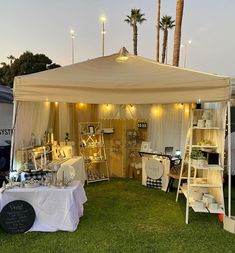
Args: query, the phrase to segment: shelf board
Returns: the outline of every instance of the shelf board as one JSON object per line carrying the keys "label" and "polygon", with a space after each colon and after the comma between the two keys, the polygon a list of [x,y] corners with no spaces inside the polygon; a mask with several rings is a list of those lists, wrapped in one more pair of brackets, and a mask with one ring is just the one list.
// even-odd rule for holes
{"label": "shelf board", "polygon": [[221,185],[217,184],[192,184],[191,182],[190,187],[194,187],[209,188],[221,188]]}
{"label": "shelf board", "polygon": [[[218,147],[217,145],[192,145],[192,148],[205,148],[214,149]],[[188,148],[190,145],[187,145]]]}
{"label": "shelf board", "polygon": [[193,126],[192,129],[206,130],[220,130],[220,128],[218,127],[203,127]]}
{"label": "shelf board", "polygon": [[81,137],[83,135],[90,135],[95,136],[96,135],[100,135],[105,134],[103,132],[97,133],[98,132],[92,133],[86,132],[88,133],[81,133]]}
{"label": "shelf board", "polygon": [[196,109],[192,109],[192,111],[215,111],[215,109],[203,109],[205,108],[198,109],[194,108]]}
{"label": "shelf board", "polygon": [[191,206],[195,213],[196,212],[201,212],[208,213],[209,212],[207,208],[206,207],[204,208],[199,208],[193,205],[191,205]]}
{"label": "shelf board", "polygon": [[[203,166],[199,166],[191,163],[190,165],[195,169],[202,170],[215,170],[222,171],[225,169],[219,165],[208,165],[208,164]],[[186,160],[183,162],[186,164],[190,163]]]}
{"label": "shelf board", "polygon": [[211,170],[222,171],[224,170],[221,166],[217,165],[209,165],[199,166],[192,164],[191,163],[191,167],[192,167],[199,170]]}
{"label": "shelf board", "polygon": [[207,208],[210,214],[211,213],[215,213],[216,214],[220,213],[224,214],[224,210],[221,208],[216,209],[218,210]]}

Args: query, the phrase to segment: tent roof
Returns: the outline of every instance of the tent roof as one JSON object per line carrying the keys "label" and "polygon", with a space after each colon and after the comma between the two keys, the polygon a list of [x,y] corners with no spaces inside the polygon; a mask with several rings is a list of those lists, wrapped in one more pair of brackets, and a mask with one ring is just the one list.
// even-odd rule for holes
{"label": "tent roof", "polygon": [[6,86],[0,85],[0,103],[12,103],[13,101],[13,92],[11,88]]}
{"label": "tent roof", "polygon": [[15,99],[19,101],[40,101],[79,102],[97,104],[103,103],[116,104],[139,104],[162,103],[187,102],[195,102],[198,98],[202,101],[222,101],[230,98],[231,90],[229,77],[219,76],[190,70],[157,63],[148,59],[128,54],[124,56],[119,54],[114,54],[109,56],[97,58],[83,62],[38,73],[16,77],[14,83],[14,91]]}

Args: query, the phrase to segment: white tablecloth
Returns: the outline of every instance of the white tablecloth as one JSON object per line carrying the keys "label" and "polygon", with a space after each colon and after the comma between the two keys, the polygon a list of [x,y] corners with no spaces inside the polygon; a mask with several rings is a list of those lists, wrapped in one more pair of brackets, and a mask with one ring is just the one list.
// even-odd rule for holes
{"label": "white tablecloth", "polygon": [[15,188],[7,190],[0,194],[0,210],[7,204],[12,201],[17,200],[23,200],[31,204],[34,209],[36,214],[36,218],[33,227],[28,231],[44,231],[53,232],[58,230],[71,231],[75,231],[79,223],[79,219],[83,214],[83,205],[87,200],[83,185],[80,181],[75,181],[72,185],[67,187],[63,189],[52,188],[44,186],[32,188]]}
{"label": "white tablecloth", "polygon": [[82,156],[77,156],[79,157],[75,157],[71,158],[63,163],[61,164],[64,165],[72,165],[70,166],[74,167],[76,173],[75,178],[75,180],[79,180],[84,183],[85,183],[85,182],[87,178],[87,177],[84,164],[84,160]]}
{"label": "white tablecloth", "polygon": [[[164,171],[162,177],[162,190],[165,191],[166,191],[169,180],[169,177],[166,175],[169,173],[170,169],[170,160],[166,158],[161,158],[157,157],[159,158],[153,158],[161,161],[164,168]],[[146,186],[147,179],[147,175],[145,167],[146,161],[149,159],[154,159],[151,157],[146,157],[142,156],[142,185],[144,185]]]}

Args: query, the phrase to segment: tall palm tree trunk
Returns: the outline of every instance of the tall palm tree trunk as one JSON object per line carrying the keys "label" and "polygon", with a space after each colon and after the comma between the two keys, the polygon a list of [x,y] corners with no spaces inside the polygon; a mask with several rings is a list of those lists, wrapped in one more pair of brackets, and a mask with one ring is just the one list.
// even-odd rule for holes
{"label": "tall palm tree trunk", "polygon": [[167,46],[168,34],[168,30],[164,30],[163,44],[162,49],[162,63],[166,62],[165,61],[166,53]]}
{"label": "tall palm tree trunk", "polygon": [[133,41],[134,55],[137,55],[137,37],[138,35],[137,26],[135,23],[133,26]]}
{"label": "tall palm tree trunk", "polygon": [[157,27],[156,42],[156,61],[159,62],[159,49],[160,33],[160,16],[161,4],[161,0],[158,0],[158,4],[157,17]]}
{"label": "tall palm tree trunk", "polygon": [[181,29],[183,16],[184,0],[177,0],[176,7],[176,18],[174,38],[174,43],[173,60],[173,66],[179,66],[180,47],[181,41]]}

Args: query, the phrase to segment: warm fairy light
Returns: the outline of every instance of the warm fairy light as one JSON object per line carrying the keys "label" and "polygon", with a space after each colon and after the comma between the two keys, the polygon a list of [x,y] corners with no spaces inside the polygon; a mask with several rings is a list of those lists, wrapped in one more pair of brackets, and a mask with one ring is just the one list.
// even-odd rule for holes
{"label": "warm fairy light", "polygon": [[55,106],[58,106],[58,102],[56,102],[58,101],[54,102]]}
{"label": "warm fairy light", "polygon": [[155,106],[157,105],[153,106],[151,112],[152,110],[152,115],[158,117],[160,117],[162,114],[162,110],[160,106]]}
{"label": "warm fairy light", "polygon": [[107,111],[111,110],[111,105],[109,104],[104,104],[103,107],[104,110]]}
{"label": "warm fairy light", "polygon": [[185,114],[188,115],[189,113],[189,108],[187,106],[185,109]]}
{"label": "warm fairy light", "polygon": [[79,103],[78,106],[79,109],[85,109],[87,104],[83,103]]}
{"label": "warm fairy light", "polygon": [[183,103],[179,103],[178,106],[179,109],[183,109],[184,108],[184,104]]}

